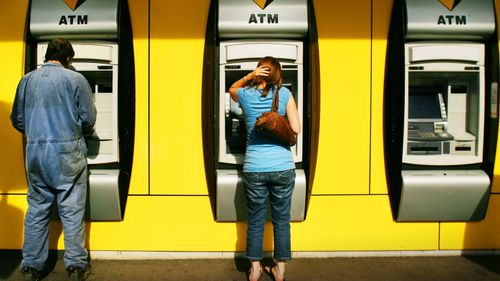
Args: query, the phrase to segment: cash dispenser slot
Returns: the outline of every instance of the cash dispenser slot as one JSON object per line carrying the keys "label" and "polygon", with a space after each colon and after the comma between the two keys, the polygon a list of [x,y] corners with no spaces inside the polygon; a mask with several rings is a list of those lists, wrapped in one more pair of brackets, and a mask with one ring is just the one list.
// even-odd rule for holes
{"label": "cash dispenser slot", "polygon": [[482,219],[486,210],[489,194],[490,179],[484,171],[480,170],[413,170],[403,170],[401,175],[402,177],[402,195],[397,220],[403,221],[474,221]]}
{"label": "cash dispenser slot", "polygon": [[[27,39],[27,61],[28,69],[43,65],[48,39],[63,37],[70,39],[75,53],[71,66],[86,78],[92,89],[97,112],[94,136],[86,138],[88,153],[87,161],[89,165],[89,185],[87,205],[87,219],[95,221],[118,221],[123,219],[129,187],[132,163],[135,114],[133,49],[131,27],[127,0],[87,1],[78,5],[74,11],[62,0],[31,0],[30,21],[30,33]],[[67,16],[76,13],[74,20],[76,24],[71,24]]]}
{"label": "cash dispenser slot", "polygon": [[292,200],[291,221],[301,221],[305,219],[307,195],[308,173],[311,137],[309,131],[312,118],[309,114],[311,105],[315,101],[309,89],[312,65],[313,43],[317,41],[312,0],[288,0],[274,1],[262,8],[256,1],[238,0],[213,0],[211,5],[207,29],[204,65],[204,104],[213,105],[204,108],[204,116],[216,116],[215,120],[205,118],[204,125],[214,130],[204,130],[205,164],[215,220],[220,221],[245,221],[247,217],[246,196],[242,181],[242,169],[246,147],[246,127],[242,110],[230,97],[229,88],[234,82],[255,69],[259,60],[266,56],[272,56],[278,59],[282,66],[282,85],[291,91],[299,110],[299,117],[303,125],[302,133],[298,136],[296,145],[291,148],[296,166],[296,179]]}
{"label": "cash dispenser slot", "polygon": [[443,1],[423,0],[395,1],[389,36],[387,67],[392,69],[386,72],[385,111],[385,150],[389,190],[394,218],[398,221],[479,221],[485,216],[489,195],[498,131],[498,120],[494,113],[498,111],[496,101],[498,94],[495,87],[498,83],[498,43],[494,34],[496,25],[493,0],[461,1],[450,7]]}
{"label": "cash dispenser slot", "polygon": [[[219,221],[245,221],[248,216],[246,201],[246,195],[242,179],[242,170],[217,170],[217,192],[218,190],[216,216]],[[306,178],[304,170],[297,168],[296,173],[295,186],[292,194],[291,211],[291,221],[302,221],[305,215],[305,210]],[[269,213],[268,214],[268,218],[270,218]]]}

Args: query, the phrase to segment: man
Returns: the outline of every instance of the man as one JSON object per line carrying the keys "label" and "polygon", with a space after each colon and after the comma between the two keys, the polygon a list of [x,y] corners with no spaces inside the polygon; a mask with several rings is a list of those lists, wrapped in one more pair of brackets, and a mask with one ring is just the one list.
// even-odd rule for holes
{"label": "man", "polygon": [[87,186],[87,149],[84,136],[92,134],[96,116],[92,91],[86,79],[79,73],[68,69],[75,52],[67,39],[55,39],[49,42],[45,57],[45,62],[40,68],[25,75],[18,85],[11,115],[12,126],[27,137],[25,151],[28,188],[28,208],[25,220],[23,255],[21,270],[26,280],[40,280],[48,254],[48,230],[51,207],[57,199],[59,214],[63,226],[65,249],[64,261],[70,280],[85,280],[90,273],[90,266],[88,262],[88,253],[85,247],[85,232],[84,217]]}

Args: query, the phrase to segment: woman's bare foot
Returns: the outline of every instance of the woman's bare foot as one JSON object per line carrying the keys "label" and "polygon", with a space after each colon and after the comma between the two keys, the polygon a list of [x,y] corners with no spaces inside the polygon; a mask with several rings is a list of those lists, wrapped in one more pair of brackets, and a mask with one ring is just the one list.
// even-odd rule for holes
{"label": "woman's bare foot", "polygon": [[250,268],[248,276],[248,280],[251,281],[258,281],[260,278],[262,271],[262,269],[259,262],[252,262],[251,268]]}
{"label": "woman's bare foot", "polygon": [[278,262],[277,264],[271,267],[266,267],[265,269],[267,273],[272,275],[273,279],[276,281],[284,281],[285,267],[285,263],[283,262]]}

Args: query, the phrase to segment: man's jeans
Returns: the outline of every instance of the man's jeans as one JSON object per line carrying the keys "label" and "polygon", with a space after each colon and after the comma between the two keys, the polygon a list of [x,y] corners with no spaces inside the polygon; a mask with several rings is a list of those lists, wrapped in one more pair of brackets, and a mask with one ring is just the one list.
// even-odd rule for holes
{"label": "man's jeans", "polygon": [[85,231],[84,218],[87,189],[87,166],[84,152],[78,151],[75,147],[83,147],[85,144],[83,140],[59,144],[47,143],[32,144],[28,143],[26,156],[27,161],[28,199],[28,209],[26,214],[25,223],[22,266],[29,266],[42,271],[48,256],[48,235],[51,207],[56,199],[57,200],[60,218],[63,226],[65,250],[64,261],[66,267],[73,266],[84,268],[88,265],[88,254],[85,248]]}
{"label": "man's jeans", "polygon": [[271,212],[274,236],[274,254],[273,256],[276,260],[283,261],[291,259],[290,226],[290,220],[291,198],[295,183],[295,169],[276,172],[243,172],[243,179],[246,191],[248,214],[247,243],[246,248],[246,255],[249,260],[261,260],[263,257],[263,236],[266,217],[269,196],[271,200]]}

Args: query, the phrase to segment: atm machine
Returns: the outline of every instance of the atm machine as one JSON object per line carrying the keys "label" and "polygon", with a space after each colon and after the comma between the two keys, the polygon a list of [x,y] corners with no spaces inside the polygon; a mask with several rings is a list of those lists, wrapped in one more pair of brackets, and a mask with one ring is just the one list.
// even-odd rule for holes
{"label": "atm machine", "polygon": [[211,5],[205,50],[204,79],[204,126],[205,164],[207,172],[207,180],[211,189],[210,195],[213,199],[214,214],[217,221],[245,221],[247,217],[245,192],[242,181],[242,168],[246,146],[246,127],[241,109],[230,97],[229,88],[234,82],[255,69],[259,60],[266,56],[273,56],[281,62],[283,74],[283,87],[287,87],[292,93],[297,104],[304,132],[298,135],[297,144],[291,148],[296,164],[296,181],[292,199],[291,219],[295,221],[305,220],[306,203],[311,151],[310,153],[312,120],[317,118],[316,113],[311,113],[311,105],[317,101],[316,95],[312,94],[311,77],[315,76],[312,65],[318,63],[312,54],[317,42],[315,33],[314,14],[311,1],[305,0],[258,1],[246,0],[214,0]]}
{"label": "atm machine", "polygon": [[88,150],[89,178],[89,187],[87,205],[87,218],[94,221],[115,221],[123,219],[131,172],[133,149],[135,112],[134,69],[131,26],[127,3],[125,0],[98,0],[74,1],[52,0],[31,0],[29,23],[30,31],[27,35],[26,71],[30,71],[43,64],[48,41],[53,38],[62,37],[69,39],[75,51],[72,67],[86,77],[92,89],[97,113],[94,135],[86,139]]}
{"label": "atm machine", "polygon": [[475,221],[483,219],[487,208],[495,158],[498,126],[498,40],[495,27],[495,8],[492,0],[439,1],[435,0],[406,0],[395,1],[388,45],[384,107],[385,133],[384,137],[387,175],[394,216],[397,221]]}

